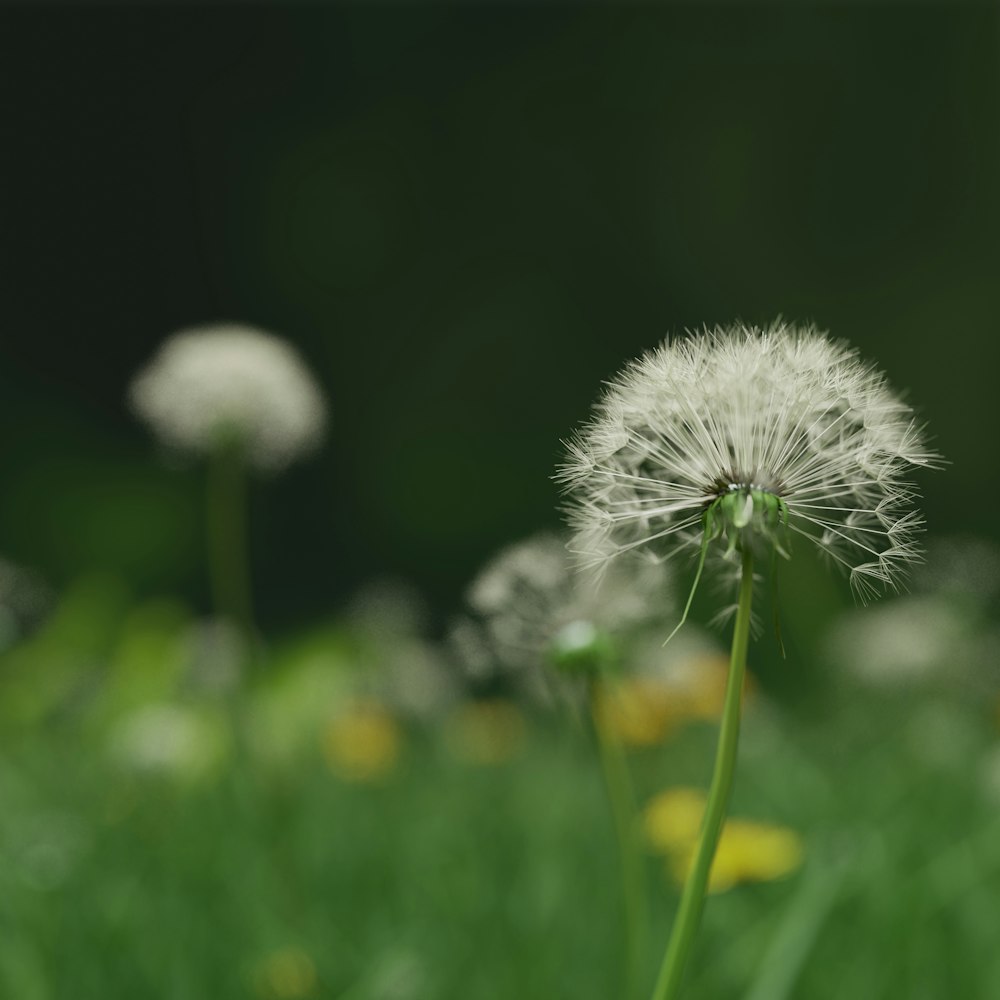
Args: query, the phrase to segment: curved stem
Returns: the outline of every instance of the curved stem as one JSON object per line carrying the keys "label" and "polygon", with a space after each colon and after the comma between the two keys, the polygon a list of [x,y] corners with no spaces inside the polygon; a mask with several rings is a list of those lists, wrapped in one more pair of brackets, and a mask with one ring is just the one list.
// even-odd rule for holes
{"label": "curved stem", "polygon": [[647,930],[648,906],[646,898],[643,857],[640,844],[634,793],[626,759],[620,741],[602,717],[596,698],[597,684],[593,682],[588,687],[589,703],[604,780],[615,828],[622,882],[625,934],[625,998],[635,997],[637,993]]}
{"label": "curved stem", "polygon": [[695,859],[684,888],[673,928],[653,995],[653,1000],[674,1000],[678,996],[686,962],[691,950],[699,924],[712,863],[727,811],[736,763],[742,696],[749,639],[753,576],[752,545],[745,544],[742,555],[742,574],[726,692],[714,769]]}

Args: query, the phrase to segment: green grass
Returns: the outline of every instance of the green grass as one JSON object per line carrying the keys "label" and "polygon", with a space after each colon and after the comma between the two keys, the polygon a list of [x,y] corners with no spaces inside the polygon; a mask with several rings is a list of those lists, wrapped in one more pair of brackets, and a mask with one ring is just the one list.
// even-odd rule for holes
{"label": "green grass", "polygon": [[[28,722],[5,718],[0,759],[0,997],[24,1000],[283,998],[298,996],[352,1000],[618,999],[623,948],[616,851],[596,761],[584,737],[555,718],[534,718],[520,753],[504,763],[483,767],[456,758],[438,723],[409,724],[396,770],[379,783],[348,783],[333,775],[305,721],[299,739],[270,759],[250,733],[214,767],[181,777],[132,772],[107,751],[116,712],[107,705],[123,666],[70,686],[45,711],[33,701]],[[750,708],[731,814],[790,825],[806,838],[804,869],[780,882],[742,886],[710,898],[688,978],[690,1000],[992,999],[1000,995],[1000,807],[981,788],[982,760],[997,738],[990,699],[871,698],[849,690],[815,709]],[[640,799],[676,783],[706,784],[715,731],[696,723],[665,746],[629,755]],[[659,858],[648,857],[654,909],[646,976],[650,989],[677,897]],[[315,972],[302,979],[272,963],[284,948],[306,955]],[[138,643],[129,640],[152,664],[171,660],[156,643]],[[289,684],[265,682],[247,696],[257,702]],[[177,623],[153,616],[142,627],[169,632]],[[291,676],[298,667],[279,659],[273,669]],[[7,673],[4,691],[24,684]],[[173,698],[193,700],[174,684]]]}

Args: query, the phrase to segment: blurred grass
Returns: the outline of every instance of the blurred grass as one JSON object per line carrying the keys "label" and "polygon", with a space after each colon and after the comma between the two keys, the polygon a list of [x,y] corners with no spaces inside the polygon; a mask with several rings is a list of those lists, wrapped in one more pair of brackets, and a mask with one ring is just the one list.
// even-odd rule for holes
{"label": "blurred grass", "polygon": [[[268,676],[227,697],[198,690],[183,671],[185,609],[161,603],[132,608],[119,588],[91,579],[70,593],[44,627],[0,660],[0,996],[31,1000],[125,997],[310,997],[364,1000],[616,997],[623,942],[614,842],[596,764],[584,735],[550,717],[528,717],[508,744],[468,749],[469,719],[454,725],[456,705],[439,721],[398,720],[400,753],[392,769],[368,783],[340,778],[324,757],[323,727],[341,710],[358,645],[336,624],[276,648]],[[783,881],[740,886],[710,899],[689,982],[691,998],[991,998],[1000,995],[1000,963],[994,943],[1000,915],[1000,811],[982,778],[998,733],[989,699],[865,695],[848,686],[793,714],[758,698],[747,719],[732,814],[787,825],[805,837],[804,869]],[[705,786],[715,729],[693,722],[666,744],[630,754],[641,801],[672,785]],[[210,735],[202,766],[168,769],[128,755],[121,722],[150,707]],[[676,899],[664,862],[650,854],[647,867],[654,900],[653,947],[646,972],[651,983]]]}

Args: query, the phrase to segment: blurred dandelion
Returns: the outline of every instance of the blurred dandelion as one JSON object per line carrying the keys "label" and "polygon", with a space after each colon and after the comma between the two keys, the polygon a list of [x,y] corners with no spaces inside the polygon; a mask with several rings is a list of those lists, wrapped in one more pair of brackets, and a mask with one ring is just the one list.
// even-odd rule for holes
{"label": "blurred dandelion", "polygon": [[299,947],[288,946],[269,953],[259,961],[254,971],[254,981],[257,995],[266,1000],[296,1000],[314,995],[318,986],[318,978],[315,965],[309,954]]}
{"label": "blurred dandelion", "polygon": [[161,775],[187,781],[199,780],[215,773],[224,761],[229,749],[230,738],[224,720],[206,711],[183,705],[163,702],[148,704],[122,717],[111,730],[109,736],[109,752],[113,761],[123,770],[144,775]]}
{"label": "blurred dandelion", "polygon": [[611,733],[625,746],[646,747],[659,744],[676,728],[681,718],[676,700],[667,686],[654,680],[628,677],[612,687],[603,686],[595,695],[595,712],[602,728]]}
{"label": "blurred dandelion", "polygon": [[342,708],[330,719],[322,738],[322,746],[328,765],[337,776],[346,781],[359,783],[378,782],[388,777],[396,766],[402,749],[403,733],[393,716],[377,702],[360,702]]}
{"label": "blurred dandelion", "polygon": [[732,786],[751,623],[755,559],[767,558],[775,581],[778,555],[790,559],[793,537],[802,536],[848,573],[853,589],[864,600],[898,584],[908,568],[920,558],[916,539],[923,522],[914,505],[916,490],[907,479],[913,469],[937,465],[909,406],[893,393],[882,374],[858,358],[857,351],[818,332],[777,323],[763,329],[734,325],[665,344],[624,368],[604,393],[591,420],[572,438],[558,477],[569,495],[568,517],[575,533],[572,547],[583,563],[609,571],[625,557],[644,552],[663,558],[683,550],[698,554],[694,583],[678,629],[685,619],[708,556],[718,572],[732,567],[738,586],[732,649],[715,767],[699,838],[653,996],[654,1000],[676,998],[700,918]]}
{"label": "blurred dandelion", "polygon": [[634,665],[633,655],[642,636],[664,622],[672,609],[670,578],[663,561],[642,552],[617,561],[599,580],[576,573],[564,541],[554,535],[540,535],[509,547],[486,566],[469,589],[468,602],[476,617],[453,630],[453,641],[481,677],[492,669],[513,679],[514,684],[547,701],[561,699],[577,710],[584,705],[593,731],[617,838],[624,897],[626,968],[625,995],[632,996],[637,986],[646,919],[646,904],[634,798],[622,746],[623,734],[641,743],[660,737],[666,716],[648,698],[656,684],[652,681],[643,689],[647,697],[635,697],[638,681],[620,682],[622,667]]}
{"label": "blurred dandelion", "polygon": [[184,329],[168,338],[152,361],[134,378],[127,395],[132,409],[170,449],[204,455],[209,459],[208,508],[209,562],[216,610],[249,630],[252,622],[251,585],[245,535],[245,465],[267,472],[278,471],[299,456],[315,449],[322,437],[326,413],[325,402],[311,374],[291,346],[277,337],[247,325],[227,323]]}
{"label": "blurred dandelion", "polygon": [[936,689],[950,697],[970,695],[976,698],[995,689],[998,679],[995,667],[996,627],[994,610],[1000,589],[1000,550],[984,540],[951,538],[936,539],[914,576],[912,592],[899,596],[864,614],[849,611],[834,622],[824,644],[831,663],[856,680],[897,693],[902,689]]}
{"label": "blurred dandelion", "polygon": [[274,335],[243,324],[224,323],[181,330],[167,339],[151,362],[136,377],[129,390],[128,399],[134,410],[170,448],[207,455],[236,444],[252,466],[264,470],[277,470],[320,444],[325,418],[325,404],[314,379],[290,345]]}
{"label": "blurred dandelion", "polygon": [[[722,892],[739,883],[776,880],[785,877],[801,867],[804,854],[802,840],[796,832],[784,826],[734,818],[725,822],[710,872],[708,892]],[[691,868],[707,800],[703,793],[695,789],[680,787],[661,792],[647,805],[644,815],[644,828],[650,847],[668,856],[668,869],[678,883],[683,884]]]}
{"label": "blurred dandelion", "polygon": [[477,649],[476,624],[463,622],[456,639],[481,676],[492,669],[512,677],[516,685],[548,700],[555,689],[572,698],[591,674],[612,672],[626,661],[637,637],[667,620],[673,606],[669,575],[663,562],[637,555],[610,569],[600,581],[577,574],[563,538],[546,533],[508,547],[487,564],[468,590],[468,601],[480,629]]}

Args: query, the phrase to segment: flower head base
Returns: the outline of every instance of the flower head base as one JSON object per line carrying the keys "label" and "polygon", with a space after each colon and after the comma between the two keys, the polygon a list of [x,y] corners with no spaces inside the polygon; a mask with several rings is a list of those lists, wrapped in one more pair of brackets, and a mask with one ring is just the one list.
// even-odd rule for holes
{"label": "flower head base", "polygon": [[668,343],[629,365],[609,386],[589,423],[573,439],[559,477],[572,497],[570,516],[576,534],[574,548],[593,564],[603,564],[619,554],[638,548],[670,551],[721,539],[724,556],[748,545],[766,545],[787,557],[791,535],[803,535],[849,572],[852,585],[863,599],[876,593],[880,585],[894,585],[918,553],[914,540],[922,521],[912,506],[917,493],[905,478],[914,467],[935,465],[936,456],[926,448],[911,409],[892,392],[879,372],[858,359],[856,351],[814,330],[776,324],[764,330],[736,325]]}
{"label": "flower head base", "polygon": [[277,337],[254,328],[236,324],[220,324],[183,330],[170,337],[147,367],[140,372],[129,389],[129,403],[169,447],[203,454],[236,443],[256,468],[277,470],[319,444],[325,419],[325,405],[320,392],[307,368],[290,345]]}

